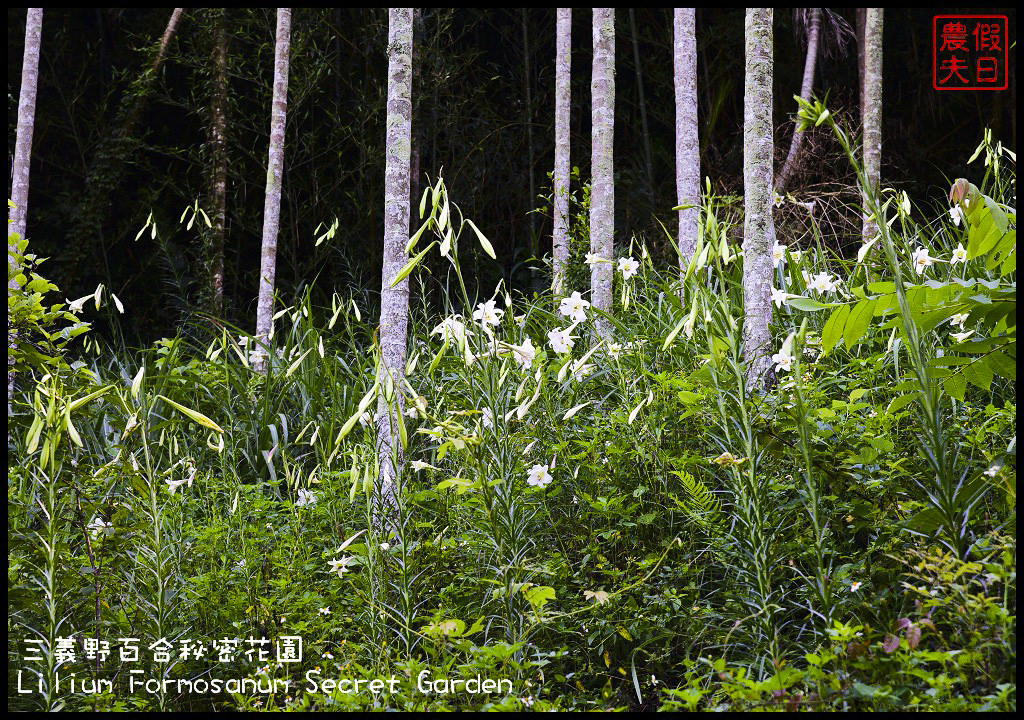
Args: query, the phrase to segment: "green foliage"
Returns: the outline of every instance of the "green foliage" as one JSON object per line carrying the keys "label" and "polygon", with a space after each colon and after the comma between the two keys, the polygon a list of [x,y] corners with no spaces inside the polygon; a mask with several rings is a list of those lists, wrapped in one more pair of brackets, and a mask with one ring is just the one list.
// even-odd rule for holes
{"label": "green foliage", "polygon": [[[956,395],[944,387],[964,364],[937,361],[1015,352],[1014,310],[989,318],[991,306],[1013,305],[1015,274],[998,275],[985,254],[914,270],[918,246],[945,261],[990,209],[960,228],[940,213],[897,206],[886,258],[842,259],[815,247],[789,247],[778,264],[774,283],[787,292],[774,317],[776,386],[748,395],[742,352],[742,257],[731,237],[728,204],[708,194],[697,253],[681,279],[676,262],[659,269],[640,238],[628,249],[638,268],[628,279],[618,270],[612,339],[598,339],[592,310],[576,323],[547,293],[524,299],[500,283],[489,297],[472,297],[462,277],[461,256],[495,249],[437,181],[422,195],[422,220],[405,273],[415,281],[440,264],[454,276],[440,315],[417,309],[410,320],[406,385],[390,389],[377,382],[376,328],[354,297],[335,294],[322,305],[311,287],[293,303],[279,305],[266,376],[251,371],[256,339],[219,319],[196,321],[176,336],[130,352],[65,341],[53,351],[73,372],[25,363],[14,400],[9,467],[9,653],[35,691],[19,695],[9,674],[9,704],[17,709],[224,710],[534,710],[687,709],[932,710],[1015,709],[1015,377],[999,372]],[[304,660],[280,665],[238,654],[223,663],[188,655],[160,664],[144,648],[160,637],[206,645],[248,637],[302,636]],[[395,401],[403,393],[401,496],[389,523],[377,522],[376,400]],[[125,677],[133,669],[175,682],[158,692],[89,693],[70,689],[66,677]],[[202,677],[289,680],[287,689],[196,694],[177,689],[177,679]],[[113,640],[109,658],[59,661],[60,638]],[[444,679],[480,677],[511,683],[494,693],[448,692]],[[388,679],[395,676],[397,692],[348,692],[328,679]],[[141,662],[120,661],[118,637],[145,637]],[[12,304],[43,308],[50,285],[10,294]],[[38,322],[50,334],[74,316],[55,308]],[[966,312],[966,339],[952,338],[949,317]],[[42,641],[42,661],[25,660],[27,638]],[[433,690],[416,689],[424,670]]]}

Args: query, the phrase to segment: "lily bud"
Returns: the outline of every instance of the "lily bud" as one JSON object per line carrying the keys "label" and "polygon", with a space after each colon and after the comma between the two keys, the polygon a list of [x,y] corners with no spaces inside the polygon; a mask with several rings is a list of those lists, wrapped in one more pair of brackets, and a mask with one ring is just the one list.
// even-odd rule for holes
{"label": "lily bud", "polygon": [[949,201],[951,205],[956,205],[968,198],[970,193],[971,185],[965,178],[958,178],[952,185],[949,195]]}

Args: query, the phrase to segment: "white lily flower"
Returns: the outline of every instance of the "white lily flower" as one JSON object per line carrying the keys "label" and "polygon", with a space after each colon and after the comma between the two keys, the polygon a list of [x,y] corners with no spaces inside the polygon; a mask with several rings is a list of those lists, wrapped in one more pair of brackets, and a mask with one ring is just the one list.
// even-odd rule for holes
{"label": "white lily flower", "polygon": [[474,313],[474,319],[480,322],[484,325],[499,325],[501,316],[504,314],[504,311],[496,308],[494,300],[490,300],[485,303],[480,303]]}
{"label": "white lily flower", "polygon": [[463,322],[461,315],[455,315],[445,319],[432,330],[431,335],[442,335],[442,340],[446,339],[461,345],[465,343],[466,336],[473,334],[472,331],[468,330]]}
{"label": "white lily flower", "polygon": [[958,205],[951,208],[949,212],[950,218],[955,225],[959,227],[961,223],[965,218],[963,209]]}
{"label": "white lily flower", "polygon": [[528,471],[527,484],[543,488],[554,480],[549,472],[549,465],[536,464]]}
{"label": "white lily flower", "polygon": [[639,262],[630,257],[631,258],[620,258],[618,262],[618,269],[622,274],[624,280],[628,280],[635,275],[639,267]]}
{"label": "white lily flower", "polygon": [[573,337],[570,333],[571,327],[564,329],[559,329],[548,331],[549,344],[556,353],[563,354],[567,353],[574,345],[574,341]]}
{"label": "white lily flower", "polygon": [[773,287],[771,289],[771,300],[778,309],[791,298],[799,297],[799,296],[784,292]]}
{"label": "white lily flower", "polygon": [[808,284],[809,289],[813,290],[820,293],[829,292],[834,292],[836,289],[836,285],[829,272],[823,272],[813,276]]}
{"label": "white lily flower", "polygon": [[611,262],[610,260],[606,259],[599,255],[591,253],[586,253],[585,263],[592,267],[597,264],[602,263]]}
{"label": "white lily flower", "polygon": [[969,313],[956,313],[951,316],[948,320],[951,325],[956,325],[962,328],[965,324],[969,316]]}
{"label": "white lily flower", "polygon": [[973,330],[963,332],[957,333],[950,333],[950,336],[958,342],[962,342],[975,333]]}
{"label": "white lily flower", "polygon": [[912,255],[912,263],[915,271],[919,274],[923,274],[924,270],[935,263],[937,260],[929,255],[928,250],[923,247],[919,247]]}
{"label": "white lily flower", "polygon": [[795,357],[783,351],[773,355],[771,359],[775,366],[775,370],[787,371],[787,372],[791,370],[792,363]]}
{"label": "white lily flower", "polygon": [[510,346],[514,359],[521,369],[529,369],[532,365],[537,353],[537,349],[533,346],[531,338],[527,337],[521,345],[514,345]]}
{"label": "white lily flower", "polygon": [[570,297],[564,298],[561,301],[559,310],[562,315],[568,317],[575,322],[581,322],[587,320],[586,309],[592,306],[590,302],[582,298],[578,291],[574,291]]}
{"label": "white lily flower", "polygon": [[963,247],[962,243],[958,243],[957,248],[953,252],[950,262],[951,264],[964,263],[968,260],[967,250]]}
{"label": "white lily flower", "polygon": [[93,294],[91,294],[72,301],[65,299],[69,306],[68,311],[74,314],[82,312],[86,301],[94,297]]}
{"label": "white lily flower", "polygon": [[348,566],[356,559],[352,556],[347,556],[339,559],[333,559],[328,562],[330,566],[330,572],[336,572],[341,579],[348,570]]}
{"label": "white lily flower", "polygon": [[774,265],[777,268],[785,261],[787,246],[776,243],[773,248],[772,254]]}
{"label": "white lily flower", "polygon": [[296,508],[308,505],[312,505],[316,503],[317,499],[314,493],[304,488],[300,488],[298,491],[298,498],[295,503]]}

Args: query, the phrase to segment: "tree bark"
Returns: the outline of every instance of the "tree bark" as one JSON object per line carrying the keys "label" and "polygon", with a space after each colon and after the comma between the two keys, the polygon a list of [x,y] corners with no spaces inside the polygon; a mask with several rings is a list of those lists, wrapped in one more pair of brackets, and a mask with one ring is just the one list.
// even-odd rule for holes
{"label": "tree bark", "polygon": [[653,162],[649,127],[646,109],[645,97],[637,28],[634,8],[630,7],[628,11],[632,41],[635,71],[638,90],[638,99],[641,122],[642,138],[644,153],[645,168],[647,175],[649,196],[654,197],[654,181]]}
{"label": "tree bark", "polygon": [[684,272],[696,248],[700,218],[700,151],[697,106],[697,49],[695,35],[695,8],[676,8],[674,12],[674,74],[676,117],[675,139],[677,204],[693,206],[678,211],[679,231],[680,271]]}
{"label": "tree bark", "polygon": [[[877,192],[880,181],[882,102],[882,48],[883,10],[879,8],[867,8],[864,29],[864,44],[863,107],[863,155],[864,171],[868,182]],[[865,214],[863,218],[863,226],[862,235],[865,242],[873,238],[877,232],[877,226],[873,218]]]}
{"label": "tree bark", "polygon": [[[804,71],[800,93],[802,99],[809,101],[812,95],[815,75],[822,15],[821,8],[812,8],[810,12],[809,26],[807,32],[807,51]],[[800,127],[799,118],[794,121],[794,130],[789,151],[780,172],[775,181],[775,191],[781,195],[785,192],[786,185],[799,157],[803,142],[804,134]]]}
{"label": "tree bark", "polygon": [[770,361],[771,338],[769,328],[771,318],[772,256],[774,229],[772,214],[772,182],[774,153],[772,115],[773,52],[772,8],[750,8],[745,11],[746,60],[744,104],[744,188],[745,208],[743,254],[744,315],[743,332],[744,355],[747,366],[747,390],[763,388],[771,380]]}
{"label": "tree bark", "polygon": [[554,213],[553,236],[553,275],[552,290],[556,299],[566,295],[565,281],[570,252],[569,211],[568,203],[570,172],[570,124],[571,92],[570,88],[571,68],[571,8],[558,8],[556,23],[555,110],[555,157],[553,177],[553,201]]}
{"label": "tree bark", "polygon": [[381,356],[378,377],[381,388],[376,416],[377,434],[376,444],[380,466],[376,520],[379,529],[385,530],[392,526],[397,514],[398,499],[400,495],[399,481],[404,461],[398,425],[404,408],[403,382],[405,378],[409,297],[409,282],[407,277],[392,288],[392,282],[408,260],[407,249],[410,209],[410,154],[411,150],[413,15],[411,8],[394,8],[389,11],[387,115],[386,125],[384,245],[381,294],[380,339]]}
{"label": "tree bark", "polygon": [[212,313],[218,316],[223,314],[224,254],[226,228],[227,163],[226,114],[228,85],[227,74],[227,38],[224,9],[212,9],[214,29],[212,56],[211,120],[210,127],[211,166],[210,193],[212,208],[212,226],[209,245],[210,263],[210,292]]}
{"label": "tree bark", "polygon": [[[614,8],[593,8],[592,126],[592,181],[590,223],[591,252],[606,261],[592,264],[591,279],[591,301],[595,310],[611,313],[612,303],[614,244],[614,198],[613,155],[615,80],[614,75],[615,47]],[[596,323],[599,334],[606,339],[611,336],[611,326],[605,319],[598,318]]]}
{"label": "tree bark", "polygon": [[[267,176],[261,254],[261,262],[256,327],[256,340],[270,346],[272,337],[277,247],[280,217],[280,201],[283,172],[289,65],[291,8],[278,8],[275,50],[275,64]],[[266,372],[267,363],[266,350],[259,349],[254,368],[260,372]]]}
{"label": "tree bark", "polygon": [[[410,165],[411,207],[417,207],[422,190],[421,183],[421,151],[423,144],[423,137],[422,124],[419,120],[421,103],[416,95],[412,100],[412,110],[411,123],[414,128],[412,139],[410,158]],[[422,80],[421,59],[421,51],[423,35],[423,17],[421,8],[413,8],[413,39],[412,60],[413,86],[419,88]],[[420,220],[410,209],[410,235],[418,229]]]}
{"label": "tree bark", "polygon": [[[15,150],[13,164],[11,195],[13,206],[9,210],[9,277],[12,270],[16,272],[21,268],[16,256],[18,247],[11,239],[15,234],[18,239],[25,239],[28,203],[31,152],[38,81],[38,72],[41,38],[42,8],[29,8],[27,13],[21,83],[19,97]],[[8,417],[12,414],[12,401],[15,379],[14,351],[17,346],[17,332],[9,324],[8,341]],[[9,279],[9,292],[19,290],[19,285],[14,279]]]}

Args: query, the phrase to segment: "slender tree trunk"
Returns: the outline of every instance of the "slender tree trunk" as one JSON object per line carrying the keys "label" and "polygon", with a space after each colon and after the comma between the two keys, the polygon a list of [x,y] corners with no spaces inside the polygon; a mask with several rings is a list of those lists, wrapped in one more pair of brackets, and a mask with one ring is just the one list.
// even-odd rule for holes
{"label": "slender tree trunk", "polygon": [[555,107],[555,157],[553,177],[553,199],[554,213],[553,236],[553,293],[556,299],[565,295],[565,281],[570,252],[569,209],[568,204],[570,172],[570,122],[571,92],[570,88],[571,50],[571,8],[558,8],[556,23]]}
{"label": "slender tree trunk", "polygon": [[184,8],[174,8],[151,63],[134,82],[132,88],[127,92],[115,125],[117,129],[102,141],[92,160],[80,200],[69,225],[68,240],[69,252],[63,264],[71,281],[78,277],[84,268],[91,268],[97,251],[106,266],[106,249],[104,241],[104,227],[111,196],[118,188],[124,176],[126,163],[138,146],[133,139],[135,129],[165,61],[171,42],[183,13]]}
{"label": "slender tree trunk", "polygon": [[[815,75],[822,15],[822,8],[812,8],[810,12],[809,25],[807,32],[807,51],[804,71],[800,93],[800,97],[809,102],[812,95]],[[775,183],[775,191],[781,195],[785,192],[786,185],[799,157],[803,142],[804,135],[800,127],[799,118],[794,123],[794,132],[788,154]]]}
{"label": "slender tree trunk", "polygon": [[674,62],[676,125],[675,131],[677,204],[692,206],[678,211],[679,229],[680,271],[684,272],[696,248],[700,218],[700,149],[697,106],[697,50],[695,34],[695,8],[676,8],[674,12]]}
{"label": "slender tree trunk", "polygon": [[652,152],[648,121],[646,109],[645,96],[639,47],[639,43],[634,8],[630,7],[628,11],[632,41],[635,71],[637,83],[645,166],[648,183],[648,193],[652,198],[654,193],[654,178]]}
{"label": "slender tree trunk", "polygon": [[408,277],[392,287],[393,280],[408,260],[407,250],[410,209],[410,164],[412,93],[413,12],[411,8],[392,8],[389,12],[387,117],[386,121],[384,246],[381,296],[380,337],[381,358],[378,377],[381,389],[377,412],[377,448],[380,465],[378,526],[386,529],[395,519],[400,489],[398,484],[404,461],[398,425],[404,408],[403,382],[405,378],[409,297]]}
{"label": "slender tree trunk", "polygon": [[[9,210],[9,274],[20,269],[16,255],[18,248],[12,241],[14,234],[20,240],[25,238],[28,202],[31,152],[38,81],[38,74],[43,8],[29,8],[27,14],[21,83],[19,97],[15,150],[13,164],[11,195],[13,206]],[[17,345],[17,332],[9,323],[8,340],[8,417],[12,414],[12,401],[15,378],[14,351]],[[19,284],[13,279],[9,279],[9,292],[19,290]]]}
{"label": "slender tree trunk", "polygon": [[[862,95],[863,99],[863,160],[865,174],[869,183],[877,190],[880,180],[882,101],[882,48],[883,10],[879,8],[867,8],[864,29],[864,75]],[[864,215],[862,236],[865,242],[874,237],[877,232],[877,226],[873,218]]]}
{"label": "slender tree trunk", "polygon": [[[272,340],[277,248],[280,217],[280,202],[283,173],[289,65],[291,8],[278,8],[275,50],[275,64],[266,190],[261,252],[261,262],[256,327],[256,340],[270,345]],[[261,350],[254,367],[258,372],[266,372],[267,360],[265,352]]]}
{"label": "slender tree trunk", "polygon": [[[419,119],[421,111],[420,106],[419,94],[412,97],[412,112],[411,123],[413,128],[410,161],[411,208],[418,207],[418,201],[422,192],[421,179],[421,151],[423,143],[423,136],[422,123]],[[421,51],[423,36],[423,20],[421,8],[413,8],[413,40],[412,59],[413,87],[421,87],[422,77],[421,64]],[[410,210],[411,221],[410,234],[419,228],[420,219]]]}
{"label": "slender tree trunk", "polygon": [[[614,8],[593,8],[592,126],[592,181],[590,222],[591,252],[606,261],[592,264],[591,278],[592,294],[591,301],[594,309],[609,313],[612,309],[614,242],[614,200],[613,153],[615,82],[614,73],[615,47]],[[605,338],[611,337],[611,326],[605,319],[597,318],[598,333]]]}
{"label": "slender tree trunk", "polygon": [[772,214],[772,184],[774,153],[772,114],[773,50],[773,10],[769,8],[747,8],[745,21],[746,59],[744,105],[744,186],[745,208],[743,254],[744,315],[743,332],[744,355],[748,369],[747,390],[760,389],[771,381],[770,358],[772,341],[769,328],[771,318],[772,256],[774,229]]}
{"label": "slender tree trunk", "polygon": [[211,184],[210,193],[213,215],[209,248],[211,311],[219,317],[223,312],[224,256],[226,225],[227,169],[226,111],[228,86],[227,73],[227,34],[225,24],[225,9],[212,9],[214,29],[212,57],[211,120],[210,128],[211,162]]}

